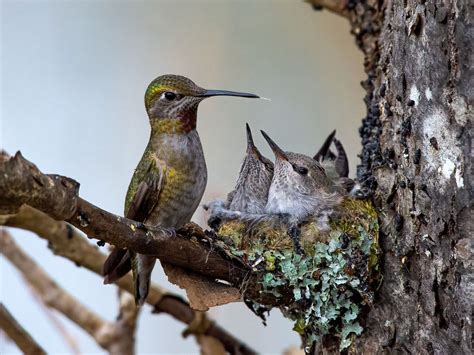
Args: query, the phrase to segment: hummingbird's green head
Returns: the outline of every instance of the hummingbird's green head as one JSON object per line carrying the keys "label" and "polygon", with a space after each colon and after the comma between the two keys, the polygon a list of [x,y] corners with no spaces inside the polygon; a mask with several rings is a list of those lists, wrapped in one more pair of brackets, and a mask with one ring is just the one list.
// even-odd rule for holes
{"label": "hummingbird's green head", "polygon": [[177,75],[168,74],[158,77],[149,84],[145,94],[145,104],[152,128],[154,130],[159,133],[186,133],[196,128],[197,109],[200,102],[206,98],[214,96],[234,96],[250,98],[260,98],[255,94],[235,92],[222,90],[208,90],[200,87],[188,78]]}

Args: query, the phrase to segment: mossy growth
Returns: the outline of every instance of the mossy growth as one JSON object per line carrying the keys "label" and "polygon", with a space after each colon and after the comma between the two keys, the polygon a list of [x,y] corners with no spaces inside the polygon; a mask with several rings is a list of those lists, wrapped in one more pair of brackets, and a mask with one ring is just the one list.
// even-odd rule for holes
{"label": "mossy growth", "polygon": [[[275,219],[251,221],[232,220],[221,223],[216,229],[219,246],[230,255],[244,260],[259,276],[262,292],[286,299],[279,307],[284,315],[294,321],[294,330],[301,334],[305,347],[310,347],[313,342],[329,337],[338,341],[340,350],[349,348],[354,337],[363,331],[360,321],[365,311],[370,308],[379,273],[378,215],[369,201],[355,200],[346,198],[329,218],[326,228],[321,229],[321,221],[312,221],[302,224],[300,239],[304,253],[300,254],[295,252],[293,240],[288,236],[288,226],[285,222],[275,223]],[[250,299],[254,309],[260,308],[259,301]]]}

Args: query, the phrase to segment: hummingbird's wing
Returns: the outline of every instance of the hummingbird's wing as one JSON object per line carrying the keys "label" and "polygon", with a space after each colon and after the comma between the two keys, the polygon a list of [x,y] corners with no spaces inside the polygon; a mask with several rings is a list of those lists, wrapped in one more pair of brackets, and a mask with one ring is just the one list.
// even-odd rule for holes
{"label": "hummingbird's wing", "polygon": [[337,157],[331,151],[330,149],[329,149],[336,133],[336,130],[333,130],[328,136],[323,144],[319,150],[315,155],[313,158],[314,159],[319,162],[321,162],[328,159],[333,160]]}
{"label": "hummingbird's wing", "polygon": [[[158,202],[161,191],[164,184],[164,178],[166,174],[166,164],[158,159],[153,159],[149,161],[149,166],[142,170],[137,168],[137,171],[144,171],[144,175],[135,173],[129,188],[137,187],[127,207],[126,218],[139,222],[145,222],[146,218],[150,215]],[[106,260],[103,267],[104,283],[108,284],[114,282],[122,277],[132,269],[130,252],[123,248],[115,247]],[[134,183],[139,179],[142,181],[138,184]]]}
{"label": "hummingbird's wing", "polygon": [[338,139],[334,138],[334,143],[336,147],[338,154],[335,163],[335,168],[337,172],[341,178],[343,177],[347,178],[349,173],[349,165],[347,156],[344,148],[342,144]]}

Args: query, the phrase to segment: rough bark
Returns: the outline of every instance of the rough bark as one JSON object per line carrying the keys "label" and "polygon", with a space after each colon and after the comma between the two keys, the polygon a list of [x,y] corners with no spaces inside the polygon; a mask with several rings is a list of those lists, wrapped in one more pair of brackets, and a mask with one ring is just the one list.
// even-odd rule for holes
{"label": "rough bark", "polygon": [[358,45],[365,55],[364,67],[369,78],[362,84],[366,91],[367,115],[360,130],[363,146],[358,173],[358,178],[374,191],[374,201],[380,213],[381,231],[380,242],[384,253],[383,266],[384,281],[379,291],[379,298],[368,318],[365,332],[356,342],[355,351],[363,353],[469,354],[472,350],[472,302],[474,298],[473,253],[473,228],[472,149],[473,62],[472,43],[474,43],[473,6],[469,0],[447,1],[368,1],[347,1],[350,23]]}

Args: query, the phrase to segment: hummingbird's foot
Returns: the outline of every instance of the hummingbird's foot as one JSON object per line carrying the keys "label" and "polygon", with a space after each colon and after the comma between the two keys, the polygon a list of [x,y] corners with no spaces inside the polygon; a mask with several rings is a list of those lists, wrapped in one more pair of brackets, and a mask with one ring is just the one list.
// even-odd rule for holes
{"label": "hummingbird's foot", "polygon": [[288,234],[292,240],[293,241],[295,250],[297,254],[302,255],[304,254],[304,251],[301,246],[300,239],[301,230],[299,226],[295,225],[291,225],[288,230]]}
{"label": "hummingbird's foot", "polygon": [[217,230],[222,222],[241,218],[242,213],[238,211],[233,211],[228,209],[225,202],[222,200],[215,200],[203,206],[205,210],[209,212],[210,216],[208,220],[208,224],[212,229]]}

